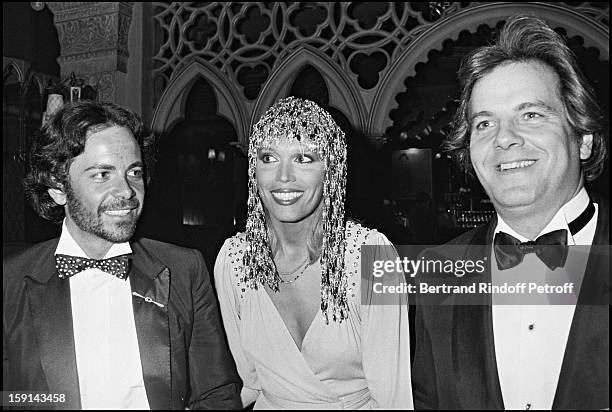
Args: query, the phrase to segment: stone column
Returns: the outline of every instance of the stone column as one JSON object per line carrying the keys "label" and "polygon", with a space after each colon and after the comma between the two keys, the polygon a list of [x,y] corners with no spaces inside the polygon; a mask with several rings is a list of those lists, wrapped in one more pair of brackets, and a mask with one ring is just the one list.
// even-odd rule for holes
{"label": "stone column", "polygon": [[127,87],[128,35],[132,17],[133,2],[48,2],[47,5],[54,15],[54,22],[57,29],[61,50],[58,60],[60,67],[62,80],[74,72],[78,78],[84,79],[86,84],[98,86],[98,101],[111,101],[124,106],[128,100],[125,94]]}

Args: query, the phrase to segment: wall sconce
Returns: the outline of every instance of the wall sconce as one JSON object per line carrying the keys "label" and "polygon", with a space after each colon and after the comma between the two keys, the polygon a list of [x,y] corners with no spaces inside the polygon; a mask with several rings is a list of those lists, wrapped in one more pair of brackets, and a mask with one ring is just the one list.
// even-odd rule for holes
{"label": "wall sconce", "polygon": [[224,150],[218,150],[218,151],[214,148],[209,148],[208,150],[207,157],[210,162],[216,161],[219,162],[225,162],[226,158],[226,154]]}

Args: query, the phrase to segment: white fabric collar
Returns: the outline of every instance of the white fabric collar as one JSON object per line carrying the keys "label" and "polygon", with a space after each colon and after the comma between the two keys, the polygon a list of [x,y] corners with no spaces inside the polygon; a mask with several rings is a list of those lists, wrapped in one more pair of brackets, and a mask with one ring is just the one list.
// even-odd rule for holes
{"label": "white fabric collar", "polygon": [[[571,222],[581,214],[589,204],[589,197],[584,186],[577,194],[564,205],[561,208],[553,217],[549,223],[543,228],[536,238],[542,234],[561,229],[567,230],[568,235],[567,239],[568,245],[575,245],[573,234],[569,231],[568,223]],[[519,234],[506,223],[498,214],[497,225],[494,234],[500,232],[504,232],[523,242],[529,241],[529,239]]]}

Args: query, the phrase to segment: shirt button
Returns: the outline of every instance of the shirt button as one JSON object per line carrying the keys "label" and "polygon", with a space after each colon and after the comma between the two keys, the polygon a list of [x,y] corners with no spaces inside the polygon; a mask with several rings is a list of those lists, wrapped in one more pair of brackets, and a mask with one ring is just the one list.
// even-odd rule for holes
{"label": "shirt button", "polygon": [[[528,329],[530,330],[534,330],[535,325],[533,324],[529,324]],[[529,405],[531,404],[526,404]]]}

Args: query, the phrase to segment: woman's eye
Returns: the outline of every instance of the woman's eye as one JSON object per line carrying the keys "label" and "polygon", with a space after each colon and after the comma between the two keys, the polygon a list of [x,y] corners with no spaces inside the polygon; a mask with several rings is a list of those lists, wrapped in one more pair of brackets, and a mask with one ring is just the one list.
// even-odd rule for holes
{"label": "woman's eye", "polygon": [[312,163],[313,161],[313,160],[310,156],[301,154],[300,154],[296,156],[296,161],[299,163]]}
{"label": "woman's eye", "polygon": [[276,160],[276,158],[270,154],[262,154],[260,157],[261,161],[264,163],[268,163],[275,162]]}

